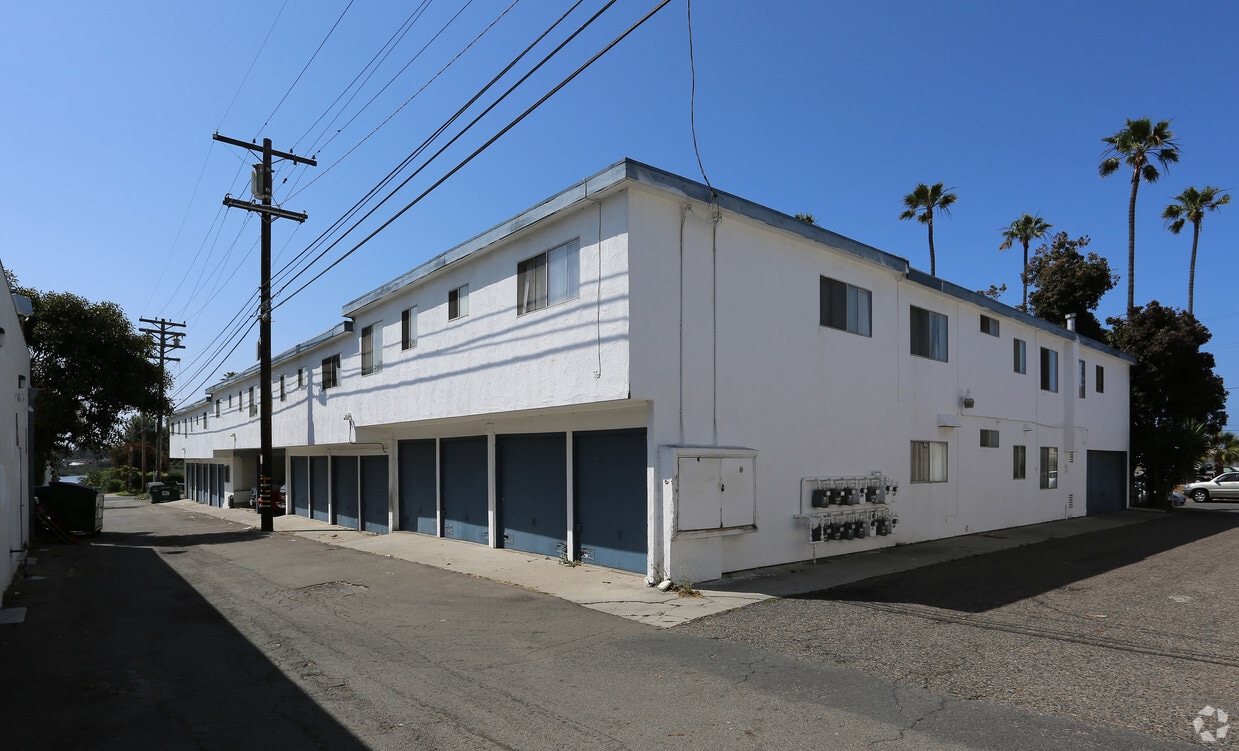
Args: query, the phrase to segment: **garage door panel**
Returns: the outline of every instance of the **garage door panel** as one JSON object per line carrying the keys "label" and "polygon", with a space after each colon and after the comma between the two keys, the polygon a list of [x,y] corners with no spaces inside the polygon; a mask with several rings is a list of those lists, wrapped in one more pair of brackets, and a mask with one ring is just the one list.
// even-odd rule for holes
{"label": "garage door panel", "polygon": [[445,537],[481,543],[489,543],[488,482],[487,438],[483,435],[465,438],[443,439],[440,445],[442,501]]}
{"label": "garage door panel", "polygon": [[400,441],[398,445],[400,529],[420,532],[438,536],[437,459],[436,441],[432,439]]}
{"label": "garage door panel", "polygon": [[565,549],[567,537],[567,477],[566,434],[505,435],[497,438],[498,490],[498,507],[504,547],[558,557]]}
{"label": "garage door panel", "polygon": [[590,563],[644,573],[647,567],[647,454],[645,429],[618,431],[594,431],[574,433],[574,498],[580,551]]}

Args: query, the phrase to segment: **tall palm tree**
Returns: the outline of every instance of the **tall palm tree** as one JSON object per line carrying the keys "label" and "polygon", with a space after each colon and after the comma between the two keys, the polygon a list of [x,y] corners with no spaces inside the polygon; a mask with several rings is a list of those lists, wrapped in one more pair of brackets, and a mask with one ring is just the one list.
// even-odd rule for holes
{"label": "tall palm tree", "polygon": [[1168,229],[1175,234],[1179,234],[1187,222],[1191,222],[1193,226],[1193,238],[1189,270],[1188,313],[1193,313],[1194,293],[1194,278],[1199,236],[1204,215],[1230,202],[1230,194],[1219,195],[1222,189],[1207,185],[1202,191],[1191,186],[1174,198],[1176,202],[1166,206],[1162,216],[1167,222]]}
{"label": "tall palm tree", "polygon": [[1214,464],[1215,474],[1220,474],[1225,466],[1232,466],[1239,463],[1239,437],[1230,432],[1222,432],[1211,438],[1209,452],[1209,458]]}
{"label": "tall palm tree", "polygon": [[934,211],[949,215],[949,207],[956,202],[957,196],[949,191],[955,188],[945,189],[943,181],[931,186],[919,183],[914,191],[903,198],[903,204],[906,210],[899,216],[900,220],[909,220],[914,218],[928,227],[928,235],[931,276],[936,276],[936,262],[933,229]]}
{"label": "tall palm tree", "polygon": [[1027,307],[1028,283],[1024,277],[1028,266],[1029,245],[1032,241],[1045,237],[1053,225],[1040,218],[1026,213],[1021,217],[1015,220],[1007,227],[1003,229],[1002,234],[1004,240],[999,247],[999,251],[1011,248],[1016,241],[1020,242],[1023,248],[1023,265],[1021,275],[1023,283],[1023,298],[1020,309],[1026,311]]}
{"label": "tall palm tree", "polygon": [[1135,211],[1138,188],[1141,180],[1154,184],[1161,175],[1151,160],[1155,160],[1166,169],[1179,160],[1179,148],[1169,127],[1171,121],[1159,121],[1154,125],[1148,117],[1135,120],[1127,119],[1125,127],[1111,136],[1102,139],[1108,146],[1099,165],[1100,176],[1104,178],[1118,170],[1120,164],[1125,163],[1132,171],[1128,218],[1129,240],[1128,244],[1127,307],[1128,312],[1134,309],[1135,225]]}

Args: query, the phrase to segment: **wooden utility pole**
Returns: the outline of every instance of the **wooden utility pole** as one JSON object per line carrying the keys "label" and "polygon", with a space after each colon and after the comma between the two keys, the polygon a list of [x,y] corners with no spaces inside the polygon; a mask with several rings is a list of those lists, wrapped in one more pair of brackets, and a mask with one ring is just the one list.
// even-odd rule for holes
{"label": "wooden utility pole", "polygon": [[[160,385],[162,391],[165,381],[165,365],[167,361],[179,362],[180,358],[167,356],[169,351],[184,348],[180,340],[186,333],[174,329],[184,329],[186,323],[176,323],[162,319],[153,319],[139,318],[140,322],[150,324],[158,328],[144,328],[139,331],[157,337],[157,345],[159,349]],[[159,482],[163,453],[163,410],[159,409],[157,416],[157,430],[156,437],[157,453],[154,471],[154,481]],[[143,469],[142,481],[145,482],[145,424],[142,425],[142,460]]]}
{"label": "wooden utility pole", "polygon": [[272,157],[316,167],[316,160],[273,150],[270,138],[264,138],[261,146],[222,136],[217,132],[212,136],[215,140],[262,154],[262,162],[254,166],[254,178],[251,183],[256,201],[242,201],[226,195],[223,201],[225,206],[245,209],[261,214],[260,329],[259,349],[260,369],[260,442],[258,487],[260,495],[256,505],[259,512],[262,531],[273,531],[272,476],[271,466],[273,454],[272,435],[271,332],[271,222],[278,217],[303,222],[307,219],[307,214],[293,212],[272,206]]}

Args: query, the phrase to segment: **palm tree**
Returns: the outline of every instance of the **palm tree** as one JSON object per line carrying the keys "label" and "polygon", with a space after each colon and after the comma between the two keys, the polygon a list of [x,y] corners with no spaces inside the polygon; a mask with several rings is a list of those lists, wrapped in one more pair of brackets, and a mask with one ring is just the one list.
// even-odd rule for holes
{"label": "palm tree", "polygon": [[1024,277],[1028,264],[1029,245],[1032,241],[1045,237],[1053,225],[1040,218],[1026,213],[1002,230],[1004,241],[999,247],[1000,251],[1008,249],[1017,241],[1021,243],[1024,252],[1021,276],[1023,283],[1023,300],[1019,309],[1026,311],[1027,307],[1028,284]]}
{"label": "palm tree", "polygon": [[1104,178],[1117,171],[1122,162],[1132,168],[1131,187],[1128,217],[1129,240],[1128,245],[1128,283],[1127,308],[1129,312],[1134,309],[1135,222],[1136,197],[1141,179],[1150,183],[1155,183],[1161,174],[1150,159],[1154,159],[1167,169],[1179,159],[1179,148],[1169,127],[1171,121],[1160,121],[1154,125],[1148,117],[1136,120],[1127,119],[1125,127],[1113,135],[1102,139],[1108,146],[1099,165],[1100,176]]}
{"label": "palm tree", "polygon": [[1202,191],[1191,186],[1174,198],[1177,202],[1167,206],[1162,215],[1172,233],[1178,234],[1189,221],[1193,226],[1193,239],[1189,270],[1188,313],[1193,314],[1194,292],[1194,279],[1198,242],[1201,226],[1205,213],[1214,211],[1219,207],[1230,202],[1230,194],[1218,195],[1222,189],[1207,185]]}
{"label": "palm tree", "polygon": [[949,207],[956,202],[957,196],[949,191],[955,188],[945,189],[943,181],[931,186],[919,183],[914,191],[903,198],[903,204],[906,210],[899,216],[900,220],[909,220],[914,218],[928,226],[928,236],[930,259],[930,276],[936,276],[936,262],[933,232],[933,220],[935,211],[949,216]]}
{"label": "palm tree", "polygon": [[1239,437],[1228,431],[1217,434],[1210,440],[1209,458],[1214,464],[1215,474],[1221,474],[1225,466],[1232,466],[1239,463]]}

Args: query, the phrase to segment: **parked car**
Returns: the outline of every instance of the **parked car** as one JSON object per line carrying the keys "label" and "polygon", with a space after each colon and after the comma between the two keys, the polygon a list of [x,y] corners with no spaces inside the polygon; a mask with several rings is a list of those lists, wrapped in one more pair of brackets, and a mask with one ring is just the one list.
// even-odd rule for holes
{"label": "parked car", "polygon": [[1225,472],[1209,480],[1194,482],[1185,486],[1183,493],[1197,503],[1216,501],[1239,500],[1239,472]]}

